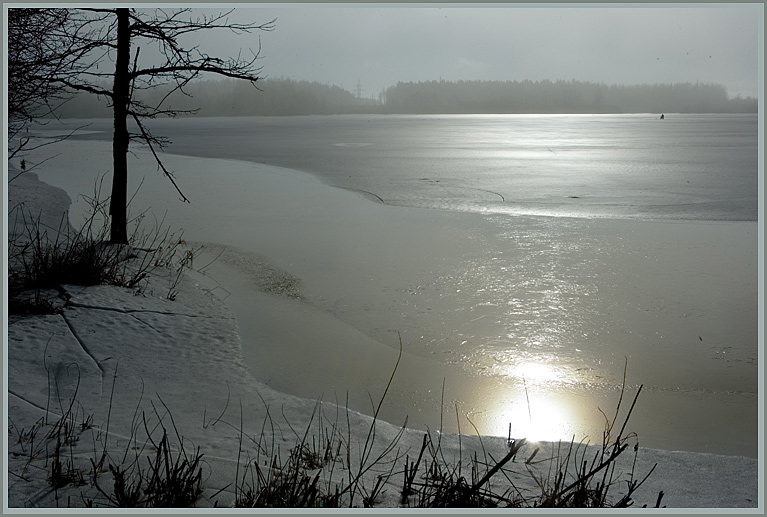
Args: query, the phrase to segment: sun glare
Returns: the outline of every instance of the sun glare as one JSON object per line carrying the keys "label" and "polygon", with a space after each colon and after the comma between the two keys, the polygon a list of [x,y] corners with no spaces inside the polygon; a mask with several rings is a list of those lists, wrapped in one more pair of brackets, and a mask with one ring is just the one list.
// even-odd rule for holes
{"label": "sun glare", "polygon": [[504,434],[510,432],[512,438],[525,438],[530,442],[567,440],[571,439],[575,431],[570,423],[572,419],[568,415],[566,408],[545,396],[531,395],[529,399],[529,406],[526,400],[498,412],[495,419],[498,430]]}
{"label": "sun glare", "polygon": [[512,376],[522,379],[526,382],[541,383],[559,383],[567,381],[567,373],[564,369],[545,363],[535,363],[529,362],[518,365],[511,369]]}
{"label": "sun glare", "polygon": [[526,438],[529,442],[570,440],[576,432],[574,425],[578,418],[574,414],[575,408],[571,407],[561,395],[561,388],[566,385],[571,385],[577,382],[571,369],[548,363],[544,357],[535,360],[510,361],[496,370],[508,379],[512,379],[518,394],[510,404],[499,407],[491,418],[493,431],[505,435],[510,431],[512,438]]}

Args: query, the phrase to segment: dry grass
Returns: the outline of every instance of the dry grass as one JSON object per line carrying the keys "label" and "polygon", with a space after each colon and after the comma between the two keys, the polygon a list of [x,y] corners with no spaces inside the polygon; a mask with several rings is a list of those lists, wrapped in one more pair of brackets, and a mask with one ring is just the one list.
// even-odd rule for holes
{"label": "dry grass", "polygon": [[100,186],[96,185],[93,197],[82,196],[89,207],[86,221],[79,230],[72,229],[65,215],[56,228],[42,224],[40,215],[27,212],[22,205],[15,206],[9,214],[10,230],[8,237],[9,277],[9,314],[49,314],[59,312],[68,300],[64,285],[79,285],[86,286],[106,284],[129,288],[141,293],[149,274],[160,267],[170,271],[167,298],[174,299],[177,293],[176,288],[185,270],[191,267],[195,255],[201,250],[188,248],[180,233],[174,233],[158,219],[151,225],[147,224],[147,214],[143,213],[132,219],[129,246],[109,243],[108,200],[100,199]]}
{"label": "dry grass", "polygon": [[[623,389],[613,419],[606,418],[602,444],[596,452],[583,443],[557,443],[548,457],[535,459],[540,450],[534,449],[524,461],[517,462],[527,444],[525,440],[507,439],[507,453],[497,460],[482,447],[482,455],[477,452],[466,461],[449,457],[442,447],[442,434],[435,440],[431,433],[425,433],[420,448],[413,458],[400,450],[399,444],[404,428],[392,439],[381,444],[376,443],[376,427],[379,403],[360,453],[355,455],[348,420],[346,429],[342,429],[338,416],[333,420],[323,418],[319,403],[303,434],[296,434],[297,442],[284,458],[267,438],[271,434],[262,432],[261,439],[254,444],[258,453],[238,481],[237,507],[374,507],[385,487],[399,486],[399,507],[422,508],[625,508],[633,505],[633,495],[654,469],[637,479],[632,466],[628,483],[616,469],[617,459],[632,450],[630,446],[635,437],[624,432],[641,390],[640,386],[620,428],[616,428],[624,394]],[[656,507],[660,506],[663,492],[658,495]],[[616,485],[625,486],[616,496]],[[275,427],[269,415],[267,427]],[[632,447],[636,458],[638,442]],[[336,471],[343,471],[345,475],[335,475]]]}
{"label": "dry grass", "polygon": [[[641,386],[620,428],[616,427],[617,419],[606,420],[604,442],[597,449],[575,442],[555,444],[545,455],[536,450],[526,452],[527,441],[508,439],[506,453],[497,459],[482,446],[466,459],[460,447],[457,459],[444,449],[442,433],[425,432],[419,449],[403,451],[401,441],[405,428],[383,440],[378,435],[377,410],[363,442],[353,439],[349,411],[336,405],[336,414],[327,418],[319,401],[304,428],[299,432],[285,419],[295,439],[287,452],[275,444],[275,422],[268,407],[259,436],[250,438],[251,446],[244,444],[246,434],[241,432],[238,448],[247,458],[239,457],[232,481],[235,508],[332,508],[377,507],[382,503],[407,508],[623,508],[633,506],[633,495],[655,468],[636,479],[632,466],[629,479],[615,467],[618,458],[633,451],[636,457],[638,445],[630,446],[631,435],[623,435]],[[65,487],[70,495],[65,506],[124,508],[196,507],[203,490],[203,454],[199,447],[189,451],[166,406],[161,412],[152,403],[153,411],[134,419],[130,437],[124,451],[109,452],[109,421],[104,429],[94,429],[92,417],[85,416],[75,401],[76,391],[67,405],[60,402],[61,415],[56,419],[39,421],[27,430],[8,425],[28,459],[22,471],[9,473],[23,480],[31,468],[47,468],[47,482],[57,494]],[[86,468],[76,448],[82,434],[93,428],[96,434],[90,468]],[[397,497],[383,500],[382,495],[395,489]],[[81,490],[79,499],[71,496],[73,490]],[[660,506],[663,492],[659,492],[656,507]],[[97,452],[96,441],[104,447]],[[217,498],[206,497],[206,504]]]}

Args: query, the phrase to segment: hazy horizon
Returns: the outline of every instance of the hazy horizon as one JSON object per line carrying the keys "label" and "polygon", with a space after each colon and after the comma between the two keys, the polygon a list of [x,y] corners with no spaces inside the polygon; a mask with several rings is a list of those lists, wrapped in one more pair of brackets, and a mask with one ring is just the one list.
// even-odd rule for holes
{"label": "hazy horizon", "polygon": [[[237,7],[230,17],[232,21],[265,22],[276,19],[274,31],[235,35],[218,32],[213,42],[198,38],[194,42],[213,55],[236,55],[238,50],[259,49],[264,77],[311,81],[337,86],[366,98],[376,98],[385,89],[402,82],[482,80],[493,81],[514,81],[571,80],[623,85],[685,83],[715,83],[724,85],[730,97],[759,97],[760,52],[762,4],[687,4],[675,7],[608,4],[584,7],[514,4],[387,6],[383,4],[318,4],[282,5],[266,4],[262,7]],[[226,11],[225,6],[204,12]]]}

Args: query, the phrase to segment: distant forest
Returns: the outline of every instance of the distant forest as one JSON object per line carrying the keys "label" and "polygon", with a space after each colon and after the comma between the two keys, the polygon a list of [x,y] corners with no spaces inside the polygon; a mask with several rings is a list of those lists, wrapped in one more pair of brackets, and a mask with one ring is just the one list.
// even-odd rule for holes
{"label": "distant forest", "polygon": [[610,113],[660,113],[665,112],[688,113],[736,112],[757,112],[757,99],[729,99],[725,86],[704,83],[648,84],[632,86],[613,85],[576,81],[546,81],[478,81],[402,83],[385,91],[384,105],[388,113]]}
{"label": "distant forest", "polygon": [[[371,113],[386,114],[495,114],[626,113],[757,113],[759,100],[750,97],[729,99],[725,86],[705,83],[648,84],[627,86],[577,81],[436,81],[399,83],[382,91],[377,98],[358,97],[341,87],[312,82],[289,79],[266,79],[257,83],[258,89],[245,82],[227,79],[198,81],[185,87],[186,95],[178,92],[169,97],[167,105],[178,110],[196,110],[197,116],[273,116]],[[86,93],[74,97],[61,108],[60,115],[65,118],[86,118],[111,116],[106,101]],[[159,87],[137,93],[145,103],[159,102],[168,91]]]}

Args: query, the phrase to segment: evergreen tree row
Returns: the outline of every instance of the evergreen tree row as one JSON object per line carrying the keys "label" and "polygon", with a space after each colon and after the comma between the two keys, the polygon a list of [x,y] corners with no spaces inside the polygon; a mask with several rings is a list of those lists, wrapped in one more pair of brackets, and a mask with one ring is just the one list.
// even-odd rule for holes
{"label": "evergreen tree row", "polygon": [[385,111],[392,113],[620,113],[668,112],[689,113],[732,112],[757,112],[757,101],[753,99],[729,99],[725,86],[705,83],[646,84],[631,86],[575,81],[462,81],[452,82],[442,81],[399,83],[385,91]]}

